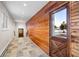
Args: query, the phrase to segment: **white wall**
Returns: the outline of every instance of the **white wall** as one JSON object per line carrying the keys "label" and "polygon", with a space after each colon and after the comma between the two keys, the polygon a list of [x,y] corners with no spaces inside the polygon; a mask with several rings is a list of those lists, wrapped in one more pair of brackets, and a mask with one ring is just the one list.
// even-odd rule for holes
{"label": "white wall", "polygon": [[[7,20],[8,22],[8,26],[7,30],[2,30],[0,27],[0,56],[2,53],[8,45],[10,42],[14,37],[14,33],[13,33],[15,29],[15,23],[12,18],[11,18],[4,5],[0,2],[0,11],[4,13],[9,16]],[[1,22],[1,18],[0,20]]]}
{"label": "white wall", "polygon": [[23,23],[19,22],[17,22],[16,25],[16,38],[18,38],[18,28],[23,28],[24,30],[24,39],[26,36],[26,31],[27,33],[26,27],[24,21]]}

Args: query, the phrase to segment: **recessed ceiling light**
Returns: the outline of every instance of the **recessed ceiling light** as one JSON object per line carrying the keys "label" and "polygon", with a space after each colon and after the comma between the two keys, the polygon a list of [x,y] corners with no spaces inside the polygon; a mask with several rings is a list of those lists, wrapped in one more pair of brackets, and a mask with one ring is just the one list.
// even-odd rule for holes
{"label": "recessed ceiling light", "polygon": [[27,6],[26,2],[25,4],[24,2],[24,6]]}

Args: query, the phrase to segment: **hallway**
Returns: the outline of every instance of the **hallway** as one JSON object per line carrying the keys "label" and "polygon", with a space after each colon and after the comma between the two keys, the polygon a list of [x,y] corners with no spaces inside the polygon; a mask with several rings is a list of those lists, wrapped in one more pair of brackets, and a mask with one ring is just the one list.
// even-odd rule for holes
{"label": "hallway", "polygon": [[29,39],[29,37],[25,38],[20,38],[12,40],[10,44],[8,46],[6,51],[4,52],[2,53],[4,53],[3,57],[48,57],[48,55],[44,52],[35,44]]}
{"label": "hallway", "polygon": [[[34,14],[35,14],[49,2],[41,2],[40,0],[40,4],[38,1],[32,2],[33,1],[29,2],[31,1],[21,1],[23,2],[19,1],[0,1],[0,17],[1,15],[0,20],[0,56],[3,57],[48,57],[48,54],[39,46],[32,40],[29,34],[29,30],[27,25],[26,24]],[[47,47],[46,49],[42,44],[42,48],[43,46],[47,51]],[[35,40],[39,40],[37,39],[35,38]]]}
{"label": "hallway", "polygon": [[72,1],[33,1],[35,2],[31,1],[0,1],[0,56],[3,57],[50,57],[48,56],[55,57],[64,57],[79,56],[79,2],[75,1],[74,2]]}

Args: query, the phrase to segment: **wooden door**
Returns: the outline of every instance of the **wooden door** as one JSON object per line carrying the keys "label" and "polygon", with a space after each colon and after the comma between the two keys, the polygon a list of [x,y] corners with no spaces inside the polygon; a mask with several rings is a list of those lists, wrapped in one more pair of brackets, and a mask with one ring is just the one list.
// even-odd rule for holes
{"label": "wooden door", "polygon": [[[68,47],[69,49],[68,43],[69,45],[69,14],[68,7],[68,3],[58,8],[54,11],[51,12],[51,19],[50,24],[51,22],[50,30],[51,28],[50,33],[50,48],[49,46],[50,52],[50,56],[56,57],[54,56],[60,57],[64,57],[69,56],[68,53],[69,55]],[[64,21],[64,19],[65,19],[65,20]]]}
{"label": "wooden door", "polygon": [[24,29],[23,28],[19,28],[18,31],[18,37],[24,37]]}

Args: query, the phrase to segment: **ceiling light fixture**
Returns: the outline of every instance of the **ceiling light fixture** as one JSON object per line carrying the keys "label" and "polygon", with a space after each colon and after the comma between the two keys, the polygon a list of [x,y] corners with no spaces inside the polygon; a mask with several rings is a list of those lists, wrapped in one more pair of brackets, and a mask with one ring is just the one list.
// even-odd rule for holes
{"label": "ceiling light fixture", "polygon": [[24,2],[24,6],[27,6],[26,2],[25,4]]}

